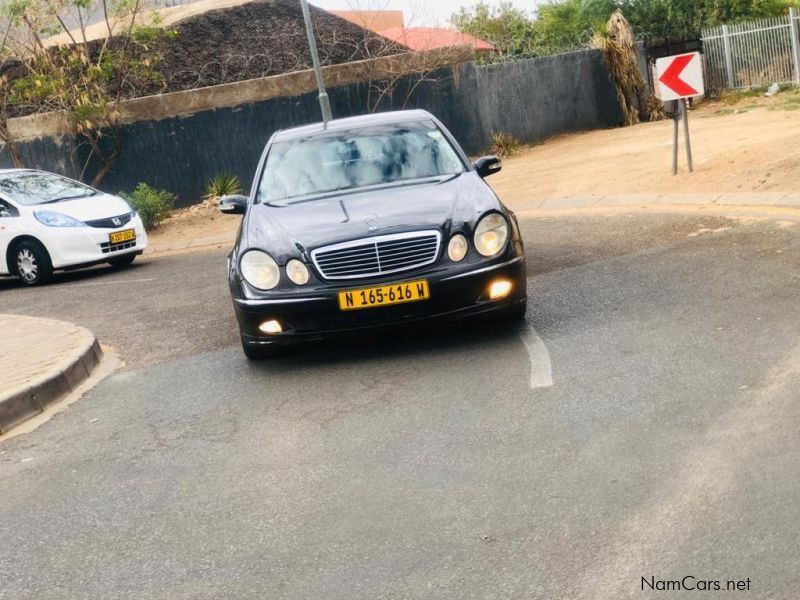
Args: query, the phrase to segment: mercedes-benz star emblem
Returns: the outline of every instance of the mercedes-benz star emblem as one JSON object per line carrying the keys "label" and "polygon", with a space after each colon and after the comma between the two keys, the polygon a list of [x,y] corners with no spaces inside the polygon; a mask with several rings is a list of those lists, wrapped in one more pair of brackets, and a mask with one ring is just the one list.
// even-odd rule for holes
{"label": "mercedes-benz star emblem", "polygon": [[376,231],[379,220],[378,214],[371,213],[366,217],[365,221],[370,231]]}

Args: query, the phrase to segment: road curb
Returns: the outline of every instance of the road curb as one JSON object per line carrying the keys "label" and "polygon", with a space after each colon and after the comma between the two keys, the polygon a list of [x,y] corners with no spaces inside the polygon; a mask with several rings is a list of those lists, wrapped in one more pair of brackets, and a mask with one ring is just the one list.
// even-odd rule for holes
{"label": "road curb", "polygon": [[[50,368],[22,386],[8,391],[0,391],[0,434],[4,434],[25,421],[44,412],[47,407],[60,400],[76,389],[89,378],[102,359],[103,352],[94,334],[87,329],[63,322],[41,319],[34,319],[39,322],[48,321],[52,324],[71,327],[77,339],[76,343]],[[23,320],[30,317],[18,317]]]}
{"label": "road curb", "polygon": [[701,206],[769,208],[793,208],[800,209],[800,193],[778,192],[762,192],[758,193],[661,193],[584,195],[566,196],[554,196],[532,202],[529,208],[538,209],[569,209],[636,206],[657,206],[672,205]]}

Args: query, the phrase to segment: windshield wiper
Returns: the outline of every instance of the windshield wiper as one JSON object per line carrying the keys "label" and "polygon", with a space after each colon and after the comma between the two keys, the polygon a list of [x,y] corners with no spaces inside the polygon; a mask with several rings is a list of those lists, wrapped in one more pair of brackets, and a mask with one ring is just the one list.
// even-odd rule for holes
{"label": "windshield wiper", "polygon": [[345,187],[317,193],[303,197],[288,198],[278,202],[263,202],[266,204],[277,207],[284,207],[333,197],[347,193],[358,194],[410,186],[434,183],[438,184],[450,181],[461,175],[464,172],[447,175],[440,175],[404,180],[398,180],[367,186],[363,186]]}
{"label": "windshield wiper", "polygon": [[459,177],[463,174],[463,172],[459,172],[448,176],[443,176],[438,182],[437,180],[437,184],[445,183],[453,180]]}
{"label": "windshield wiper", "polygon": [[72,196],[68,196],[60,197],[42,202],[38,203],[39,205],[49,204],[76,199],[85,198],[91,197],[97,195],[96,193],[91,193],[93,194],[88,194]]}

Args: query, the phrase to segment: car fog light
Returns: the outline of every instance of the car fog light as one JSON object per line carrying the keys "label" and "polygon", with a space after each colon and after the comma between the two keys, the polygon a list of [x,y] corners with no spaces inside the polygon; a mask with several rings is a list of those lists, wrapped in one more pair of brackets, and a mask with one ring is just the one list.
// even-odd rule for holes
{"label": "car fog light", "polygon": [[464,259],[468,250],[468,244],[466,238],[460,234],[456,234],[451,239],[448,246],[448,257],[454,262],[458,262]]}
{"label": "car fog light", "polygon": [[286,263],[286,272],[289,279],[297,285],[305,285],[309,280],[309,272],[306,266],[300,261],[296,259],[292,259]]}
{"label": "car fog light", "polygon": [[283,332],[282,327],[279,321],[275,320],[269,320],[264,322],[259,326],[259,330],[263,333],[268,334],[278,334]]}
{"label": "car fog light", "polygon": [[507,296],[510,292],[512,288],[512,283],[507,280],[497,280],[492,283],[489,288],[489,298],[492,300],[496,300],[501,299]]}

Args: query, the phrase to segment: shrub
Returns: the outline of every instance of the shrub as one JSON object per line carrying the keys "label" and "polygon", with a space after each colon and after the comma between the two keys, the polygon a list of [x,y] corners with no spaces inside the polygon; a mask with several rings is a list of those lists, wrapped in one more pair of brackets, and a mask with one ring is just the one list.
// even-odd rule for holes
{"label": "shrub", "polygon": [[129,194],[125,193],[121,193],[121,195],[141,217],[146,229],[150,229],[158,226],[170,213],[173,208],[175,199],[175,195],[169,192],[162,190],[157,190],[144,183],[139,183],[134,191]]}
{"label": "shrub", "polygon": [[658,121],[666,118],[666,106],[658,97],[651,93],[647,98],[645,109],[649,121]]}
{"label": "shrub", "polygon": [[492,132],[491,137],[491,142],[490,153],[502,157],[509,157],[517,155],[521,150],[522,145],[520,141],[510,134],[502,132]]}
{"label": "shrub", "polygon": [[224,196],[237,194],[241,193],[242,189],[239,179],[234,175],[230,173],[220,173],[214,177],[208,182],[205,200],[210,201],[215,200]]}

